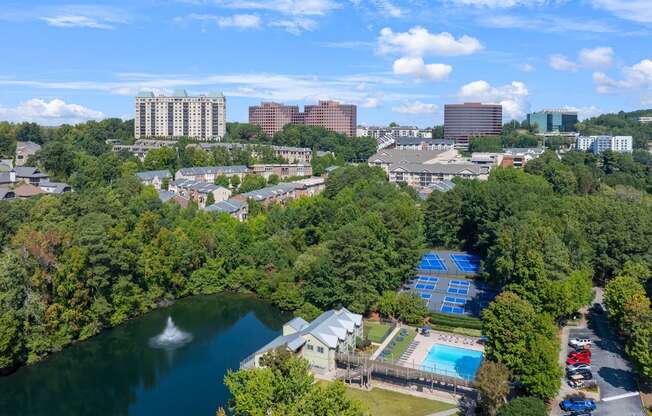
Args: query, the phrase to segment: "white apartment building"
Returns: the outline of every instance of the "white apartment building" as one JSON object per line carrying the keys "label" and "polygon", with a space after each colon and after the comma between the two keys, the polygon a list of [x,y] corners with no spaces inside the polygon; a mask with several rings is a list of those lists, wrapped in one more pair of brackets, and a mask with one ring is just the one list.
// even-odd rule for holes
{"label": "white apartment building", "polygon": [[595,154],[599,154],[605,151],[610,151],[622,153],[633,151],[633,140],[632,136],[578,136],[576,140],[576,149],[579,151],[589,151]]}
{"label": "white apartment building", "polygon": [[185,90],[177,91],[171,96],[156,96],[150,92],[139,93],[135,99],[135,138],[180,137],[188,137],[201,140],[210,141],[215,140],[219,141],[226,135],[226,98],[221,94],[216,94],[197,96],[189,96]]}
{"label": "white apartment building", "polygon": [[640,117],[639,118],[639,122],[642,124],[652,124],[652,117],[650,116],[642,116]]}

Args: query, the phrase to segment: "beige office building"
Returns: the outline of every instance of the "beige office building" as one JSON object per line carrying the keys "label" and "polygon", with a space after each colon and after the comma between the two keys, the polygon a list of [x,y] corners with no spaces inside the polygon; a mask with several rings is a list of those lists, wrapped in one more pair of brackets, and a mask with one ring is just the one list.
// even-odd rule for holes
{"label": "beige office building", "polygon": [[164,138],[187,137],[200,140],[211,141],[220,141],[226,135],[226,98],[221,94],[216,94],[197,96],[189,96],[184,90],[175,92],[172,96],[156,96],[150,92],[140,93],[135,100],[135,138]]}

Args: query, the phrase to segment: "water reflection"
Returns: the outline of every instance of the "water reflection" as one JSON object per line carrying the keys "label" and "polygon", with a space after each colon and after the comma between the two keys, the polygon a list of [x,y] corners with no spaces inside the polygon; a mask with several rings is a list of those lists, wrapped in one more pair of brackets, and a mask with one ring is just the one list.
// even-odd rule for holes
{"label": "water reflection", "polygon": [[[0,415],[24,416],[35,415],[61,416],[76,415],[144,415],[213,414],[217,406],[225,403],[229,395],[221,381],[228,368],[237,368],[239,361],[278,334],[282,325],[288,318],[266,303],[243,297],[218,295],[184,300],[169,308],[153,312],[85,342],[73,346],[36,365],[23,368],[13,375],[0,378]],[[150,340],[166,333],[169,322],[180,332],[193,337],[193,341],[176,350],[173,359],[167,349],[151,349]],[[172,331],[167,333],[173,338],[179,336]],[[160,333],[165,322],[166,330]]]}

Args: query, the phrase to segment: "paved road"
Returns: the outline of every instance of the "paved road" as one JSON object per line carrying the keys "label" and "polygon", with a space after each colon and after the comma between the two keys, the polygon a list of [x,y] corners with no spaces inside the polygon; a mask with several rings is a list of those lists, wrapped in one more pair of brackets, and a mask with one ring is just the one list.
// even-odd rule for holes
{"label": "paved road", "polygon": [[571,328],[569,332],[569,338],[589,338],[593,340],[592,351],[592,365],[594,374],[600,387],[601,401],[598,405],[598,409],[594,414],[598,416],[646,416],[638,391],[636,381],[630,365],[626,359],[621,345],[616,339],[608,323],[606,314],[599,314],[591,313],[588,328],[583,329]]}

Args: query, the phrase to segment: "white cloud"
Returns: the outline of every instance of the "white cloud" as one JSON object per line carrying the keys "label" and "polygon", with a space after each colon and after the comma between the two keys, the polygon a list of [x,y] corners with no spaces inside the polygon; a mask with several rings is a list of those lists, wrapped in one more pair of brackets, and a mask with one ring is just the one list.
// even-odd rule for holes
{"label": "white cloud", "polygon": [[34,98],[21,103],[17,107],[11,108],[0,106],[0,119],[15,121],[32,121],[41,123],[47,125],[55,125],[65,123],[72,123],[94,119],[99,119],[104,118],[104,113],[76,104],[69,104],[59,99],[54,99],[48,102],[42,99]]}
{"label": "white cloud", "polygon": [[594,7],[608,11],[621,18],[638,22],[647,23],[652,22],[652,8],[649,0],[590,0]]}
{"label": "white cloud", "polygon": [[452,66],[445,64],[425,64],[423,58],[415,58],[405,57],[396,60],[393,65],[393,70],[396,75],[403,75],[412,76],[421,79],[425,79],[439,81],[447,78],[453,70]]}
{"label": "white cloud", "polygon": [[583,120],[603,114],[603,111],[599,108],[595,106],[578,107],[570,106],[562,106],[562,109],[568,111],[573,111],[578,113],[578,119]]}
{"label": "white cloud", "polygon": [[36,18],[45,22],[50,26],[62,28],[78,28],[109,29],[114,29],[116,25],[129,23],[130,19],[126,13],[122,10],[111,7],[88,5],[69,5],[41,10],[25,12],[24,17],[29,19]]}
{"label": "white cloud", "polygon": [[480,25],[493,28],[508,29],[517,29],[548,33],[567,33],[571,32],[578,33],[618,33],[622,30],[613,26],[607,22],[603,21],[592,20],[588,18],[577,19],[567,18],[558,15],[544,14],[539,14],[536,16],[529,16],[525,17],[520,15],[498,14],[490,13],[482,14],[477,20]]}
{"label": "white cloud", "polygon": [[590,68],[600,68],[609,67],[613,64],[614,58],[614,50],[610,47],[598,47],[591,49],[582,49],[579,53],[579,61],[582,66]]}
{"label": "white cloud", "polygon": [[115,27],[109,24],[100,22],[93,18],[86,16],[62,15],[63,16],[44,17],[41,19],[47,22],[51,26],[65,28],[84,28],[107,29],[112,29]]}
{"label": "white cloud", "polygon": [[258,1],[254,0],[224,0],[216,2],[217,4],[227,8],[240,9],[265,10],[274,11],[289,15],[304,16],[319,16],[327,14],[332,11],[341,7],[335,0],[262,0]]}
{"label": "white cloud", "polygon": [[526,85],[522,82],[518,81],[514,81],[510,84],[496,87],[492,86],[486,81],[480,80],[464,85],[460,90],[458,94],[459,98],[466,101],[477,101],[485,103],[494,103],[501,104],[503,108],[503,117],[506,119],[523,119],[529,108],[529,104],[528,100],[529,92]]}
{"label": "white cloud", "polygon": [[329,48],[352,49],[359,49],[357,48],[363,49],[370,48],[374,46],[374,42],[362,41],[333,41],[331,42],[324,42],[319,44],[319,46]]}
{"label": "white cloud", "polygon": [[535,71],[536,68],[531,64],[527,63],[523,63],[518,65],[518,69],[523,72],[531,72]]}
{"label": "white cloud", "polygon": [[548,0],[447,0],[451,3],[461,6],[470,6],[492,8],[507,8],[519,6],[536,6],[543,5],[547,3],[552,3]]}
{"label": "white cloud", "polygon": [[482,49],[482,45],[477,39],[464,35],[457,39],[451,34],[447,32],[436,34],[429,33],[428,30],[422,27],[417,26],[412,28],[407,32],[394,33],[390,28],[386,27],[381,30],[378,42],[379,52],[383,54],[394,53],[399,53],[405,56],[418,57],[429,55],[449,56],[468,55],[478,52]]}
{"label": "white cloud", "polygon": [[381,98],[379,97],[368,97],[362,102],[361,106],[365,108],[377,108],[381,106],[382,102]]}
{"label": "white cloud", "polygon": [[270,26],[275,27],[279,27],[284,29],[288,32],[294,35],[298,35],[304,32],[314,30],[317,26],[317,22],[311,19],[307,18],[296,18],[294,19],[286,19],[275,21],[270,23]]}
{"label": "white cloud", "polygon": [[375,5],[380,11],[380,12],[390,16],[396,18],[404,16],[405,12],[401,8],[397,6],[389,0],[371,0],[371,3]]}
{"label": "white cloud", "polygon": [[560,54],[556,54],[549,57],[549,66],[555,70],[560,71],[566,71],[575,72],[579,68],[578,64],[570,60],[565,56]]}
{"label": "white cloud", "polygon": [[422,114],[435,113],[439,108],[436,104],[424,103],[416,101],[411,103],[407,102],[397,107],[393,107],[392,111],[399,113],[410,114]]}
{"label": "white cloud", "polygon": [[230,16],[219,16],[207,14],[197,14],[193,13],[186,16],[174,18],[175,22],[182,23],[190,21],[196,21],[213,23],[222,28],[228,28],[233,27],[241,29],[253,29],[261,27],[261,18],[255,15],[245,14],[238,14]]}
{"label": "white cloud", "polygon": [[604,94],[631,94],[640,96],[640,102],[647,105],[652,98],[652,60],[645,59],[636,64],[622,69],[622,79],[618,80],[612,78],[602,72],[595,72],[593,75],[593,80],[596,87],[596,92]]}

